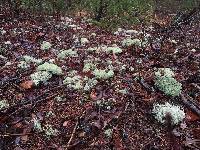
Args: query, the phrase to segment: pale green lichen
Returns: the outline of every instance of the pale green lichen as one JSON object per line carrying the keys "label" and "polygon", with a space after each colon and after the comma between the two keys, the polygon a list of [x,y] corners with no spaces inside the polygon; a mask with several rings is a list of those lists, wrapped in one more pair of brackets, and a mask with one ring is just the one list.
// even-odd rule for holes
{"label": "pale green lichen", "polygon": [[40,122],[37,118],[33,118],[33,125],[34,129],[40,132],[43,130]]}
{"label": "pale green lichen", "polygon": [[155,83],[156,86],[167,95],[171,96],[175,97],[173,96],[178,96],[181,92],[182,88],[182,84],[176,81],[177,80],[172,77],[168,77],[162,76],[161,77],[157,77]]}
{"label": "pale green lichen", "polygon": [[158,104],[154,105],[152,112],[154,115],[155,119],[159,121],[159,122],[163,124],[164,123],[166,123],[166,115],[170,115],[172,120],[170,121],[172,121],[172,125],[176,125],[180,123],[185,118],[185,114],[183,110],[178,106],[172,105],[167,102],[168,103],[162,104]]}
{"label": "pale green lichen", "polygon": [[94,64],[90,62],[86,62],[84,63],[83,72],[87,72],[95,69],[96,68],[96,64]]}
{"label": "pale green lichen", "polygon": [[45,62],[45,63],[38,66],[37,69],[39,71],[46,71],[52,74],[57,75],[62,75],[63,74],[62,69],[58,66],[54,64]]}
{"label": "pale green lichen", "polygon": [[18,65],[17,66],[18,68],[23,69],[27,69],[31,66],[25,61],[20,61]]}
{"label": "pale green lichen", "polygon": [[95,78],[100,79],[106,79],[110,78],[114,76],[114,71],[112,70],[106,70],[96,69],[92,72],[95,77]]}
{"label": "pale green lichen", "polygon": [[27,63],[32,63],[41,64],[42,63],[42,59],[36,59],[33,57],[26,55],[25,54],[22,58],[22,60],[26,62]]}
{"label": "pale green lichen", "polygon": [[127,46],[125,47],[133,46],[131,45],[141,46],[141,42],[140,39],[133,39],[127,38],[129,39],[124,39],[122,42],[122,46]]}
{"label": "pale green lichen", "polygon": [[158,69],[155,73],[156,78],[158,78],[162,76],[165,77],[173,77],[174,76],[174,72],[169,68],[158,68]]}
{"label": "pale green lichen", "polygon": [[87,51],[92,52],[98,51],[96,50],[99,48],[95,47],[89,47],[87,50]]}
{"label": "pale green lichen", "polygon": [[41,49],[43,50],[47,50],[51,48],[52,46],[52,44],[50,42],[44,41],[43,42],[41,45]]}
{"label": "pale green lichen", "polygon": [[127,89],[118,89],[118,92],[124,95],[128,93]]}
{"label": "pale green lichen", "polygon": [[47,82],[52,76],[52,74],[48,72],[44,71],[39,71],[37,72],[36,72],[30,75],[31,79],[34,83],[36,85],[40,84],[42,82]]}
{"label": "pale green lichen", "polygon": [[9,103],[5,100],[0,100],[0,111],[3,109],[9,108]]}
{"label": "pale green lichen", "polygon": [[108,53],[112,53],[117,54],[118,53],[122,53],[122,49],[118,47],[107,47],[106,52]]}
{"label": "pale green lichen", "polygon": [[58,57],[59,59],[63,59],[67,57],[78,57],[77,51],[71,50],[73,49],[67,49],[69,50],[64,50],[58,54]]}
{"label": "pale green lichen", "polygon": [[85,44],[89,43],[89,40],[86,38],[82,38],[80,39],[81,45],[85,45]]}
{"label": "pale green lichen", "polygon": [[113,129],[109,129],[111,128],[107,129],[104,131],[105,136],[109,138],[112,138],[113,133]]}
{"label": "pale green lichen", "polygon": [[82,77],[78,75],[71,77],[66,77],[63,82],[63,84],[69,86],[67,87],[72,88],[76,90],[79,90],[83,88],[83,84]]}
{"label": "pale green lichen", "polygon": [[97,86],[98,81],[97,80],[93,78],[91,79],[87,77],[85,79],[86,82],[83,89],[85,91],[90,91],[96,84]]}
{"label": "pale green lichen", "polygon": [[59,131],[58,130],[53,128],[52,125],[46,124],[48,125],[45,125],[44,129],[43,127],[43,131],[44,131],[46,136],[49,137],[58,135]]}

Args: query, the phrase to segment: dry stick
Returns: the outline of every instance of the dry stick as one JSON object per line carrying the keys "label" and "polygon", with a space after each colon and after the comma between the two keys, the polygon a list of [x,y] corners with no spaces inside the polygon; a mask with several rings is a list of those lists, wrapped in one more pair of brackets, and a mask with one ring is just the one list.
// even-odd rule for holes
{"label": "dry stick", "polygon": [[78,118],[73,130],[69,140],[67,144],[66,149],[67,150],[70,148],[71,141],[72,141],[75,135],[77,127],[79,123],[79,119],[81,119],[85,113],[86,112],[85,110],[79,118]]}
{"label": "dry stick", "polygon": [[79,121],[77,119],[76,125],[75,125],[70,138],[67,144],[67,150],[70,146],[71,142],[74,137],[76,131]]}
{"label": "dry stick", "polygon": [[200,117],[200,106],[199,108],[198,104],[195,103],[193,99],[192,101],[192,98],[187,98],[183,95],[185,94],[181,94],[181,98],[183,103],[191,110]]}
{"label": "dry stick", "polygon": [[23,134],[25,133],[20,134],[16,134],[6,133],[4,134],[0,134],[0,137],[4,137],[15,136],[20,136],[31,135],[31,133],[27,133]]}
{"label": "dry stick", "polygon": [[200,91],[200,86],[195,83],[190,84],[192,85]]}

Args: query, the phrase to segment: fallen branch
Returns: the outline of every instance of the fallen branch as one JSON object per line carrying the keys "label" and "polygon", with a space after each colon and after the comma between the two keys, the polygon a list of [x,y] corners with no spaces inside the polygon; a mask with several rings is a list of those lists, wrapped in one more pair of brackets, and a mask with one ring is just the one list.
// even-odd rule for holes
{"label": "fallen branch", "polygon": [[189,99],[187,95],[187,99],[184,95],[185,94],[181,94],[181,97],[182,101],[181,102],[186,105],[189,109],[200,117],[200,109],[199,105],[195,103],[193,99],[190,97]]}

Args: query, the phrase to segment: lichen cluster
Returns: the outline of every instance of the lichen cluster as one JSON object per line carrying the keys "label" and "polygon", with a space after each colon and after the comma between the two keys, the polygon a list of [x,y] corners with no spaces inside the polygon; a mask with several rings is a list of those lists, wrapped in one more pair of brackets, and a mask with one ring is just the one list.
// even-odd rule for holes
{"label": "lichen cluster", "polygon": [[106,79],[110,78],[114,76],[114,71],[112,70],[106,70],[96,69],[92,72],[95,77],[95,78],[100,79]]}
{"label": "lichen cluster", "polygon": [[0,100],[0,112],[3,108],[4,109],[9,107],[9,103],[5,100]]}
{"label": "lichen cluster", "polygon": [[37,85],[41,83],[47,82],[52,76],[52,74],[46,71],[38,71],[30,75],[31,80],[33,81],[35,85]]}
{"label": "lichen cluster", "polygon": [[42,63],[42,59],[36,59],[33,57],[26,55],[24,55],[21,60],[17,66],[19,67],[17,68],[24,69],[28,69],[30,67],[30,63],[33,63],[38,65]]}
{"label": "lichen cluster", "polygon": [[52,63],[49,63],[45,62],[45,63],[40,65],[37,67],[37,71],[47,71],[49,73],[56,75],[62,75],[63,74],[62,69],[58,66]]}
{"label": "lichen cluster", "polygon": [[182,84],[175,80],[177,79],[173,78],[174,74],[171,70],[172,69],[166,68],[160,68],[156,73],[155,71],[156,81],[155,79],[155,84],[158,88],[159,89],[165,93],[167,95],[172,96],[174,96],[172,97],[177,96],[181,93],[182,89]]}
{"label": "lichen cluster", "polygon": [[63,59],[67,57],[78,57],[77,51],[70,49],[66,50],[64,50],[59,53],[58,56],[59,59]]}
{"label": "lichen cluster", "polygon": [[44,50],[49,50],[52,46],[52,44],[50,42],[44,41],[43,42],[41,45],[41,49]]}
{"label": "lichen cluster", "polygon": [[107,47],[106,52],[108,53],[112,53],[117,54],[118,53],[122,53],[122,49],[116,46],[114,47]]}
{"label": "lichen cluster", "polygon": [[183,110],[178,106],[172,105],[167,102],[168,103],[162,104],[158,104],[154,105],[152,113],[153,113],[156,120],[161,123],[166,123],[166,116],[170,114],[171,120],[172,125],[176,125],[182,121],[185,117],[185,114]]}
{"label": "lichen cluster", "polygon": [[63,84],[67,85],[69,88],[74,88],[72,89],[78,90],[83,88],[83,82],[81,76],[77,75],[76,75],[72,77],[69,77],[69,76],[64,79]]}
{"label": "lichen cluster", "polygon": [[43,129],[43,131],[46,133],[44,134],[48,137],[55,136],[60,132],[58,130],[52,127],[52,125],[47,124]]}
{"label": "lichen cluster", "polygon": [[25,54],[22,58],[22,60],[26,62],[27,63],[32,63],[41,64],[42,63],[42,59],[37,59],[33,57],[26,55]]}
{"label": "lichen cluster", "polygon": [[122,42],[122,46],[127,46],[125,47],[134,46],[132,45],[140,46],[141,44],[141,43],[140,39],[135,39],[127,38],[129,39],[124,39]]}

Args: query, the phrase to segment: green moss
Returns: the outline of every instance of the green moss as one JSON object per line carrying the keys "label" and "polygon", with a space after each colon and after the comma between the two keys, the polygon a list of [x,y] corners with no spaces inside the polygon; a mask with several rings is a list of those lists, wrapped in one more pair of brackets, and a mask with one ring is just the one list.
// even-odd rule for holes
{"label": "green moss", "polygon": [[62,75],[63,73],[61,68],[54,64],[45,62],[44,64],[38,66],[37,69],[39,71],[46,71],[52,74],[58,75]]}
{"label": "green moss", "polygon": [[182,88],[182,84],[176,81],[177,80],[172,77],[161,76],[163,77],[158,77],[155,82],[155,85],[162,91],[167,95],[169,95],[175,97],[173,96],[178,96],[181,92]]}
{"label": "green moss", "polygon": [[48,72],[44,71],[39,71],[37,72],[36,72],[30,75],[31,79],[34,83],[36,85],[40,84],[39,83],[48,81],[52,76],[52,74]]}

